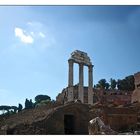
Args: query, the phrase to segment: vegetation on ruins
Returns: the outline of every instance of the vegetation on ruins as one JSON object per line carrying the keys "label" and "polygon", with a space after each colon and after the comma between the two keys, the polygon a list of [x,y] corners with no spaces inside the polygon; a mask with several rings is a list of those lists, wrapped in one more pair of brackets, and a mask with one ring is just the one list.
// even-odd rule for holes
{"label": "vegetation on ruins", "polygon": [[11,108],[14,112],[15,114],[17,112],[18,108],[19,107],[13,106],[11,106]]}
{"label": "vegetation on ruins", "polygon": [[106,79],[102,79],[97,82],[99,83],[94,86],[96,88],[97,88],[105,90],[110,89],[116,89],[116,86],[118,90],[131,91],[133,91],[135,88],[134,81],[134,77],[135,76],[131,75],[124,78],[125,79],[120,79],[116,80],[111,78],[110,81],[110,83],[107,82]]}
{"label": "vegetation on ruins", "polygon": [[35,101],[38,103],[44,100],[45,100],[51,101],[51,98],[47,95],[38,95],[35,97]]}
{"label": "vegetation on ruins", "polygon": [[25,104],[25,109],[29,109],[33,108],[34,104],[33,106],[33,103],[31,99],[29,101],[26,97]]}
{"label": "vegetation on ruins", "polygon": [[135,88],[134,81],[134,77],[135,76],[131,75],[129,76],[128,76],[121,80],[119,79],[117,82],[117,88],[120,90],[124,90],[133,91]]}
{"label": "vegetation on ruins", "polygon": [[[35,98],[35,102],[32,102],[32,99],[27,99],[26,97],[25,104],[25,108],[23,108],[22,104],[19,103],[17,108],[17,106],[15,106],[1,105],[0,107],[0,111],[1,111],[3,115],[7,115],[14,114],[23,110],[24,109],[29,109],[44,105],[46,105],[50,103],[55,103],[55,101],[51,99],[48,95],[37,95]],[[126,91],[133,91],[135,88],[134,81],[134,77],[135,76],[131,75],[124,78],[125,79],[120,79],[116,80],[111,78],[109,82],[108,83],[106,79],[103,79],[99,80],[97,84],[93,86],[95,87],[93,88],[98,88],[102,90],[106,90],[110,89],[114,90],[115,89]]]}
{"label": "vegetation on ruins", "polygon": [[105,89],[109,89],[110,85],[106,80],[107,79],[103,79],[99,80],[97,85],[95,85],[95,88]]}
{"label": "vegetation on ruins", "polygon": [[2,105],[1,107],[0,105],[0,109],[3,113],[4,114],[6,110],[8,112],[10,108],[10,106]]}
{"label": "vegetation on ruins", "polygon": [[0,110],[1,110],[3,114],[12,114],[17,112],[18,108],[15,106],[2,105],[0,106]]}
{"label": "vegetation on ruins", "polygon": [[111,89],[115,89],[117,84],[117,81],[116,80],[111,78],[110,81],[110,87]]}
{"label": "vegetation on ruins", "polygon": [[18,112],[22,111],[23,107],[22,104],[19,103],[18,106]]}
{"label": "vegetation on ruins", "polygon": [[47,105],[49,103],[55,103],[55,100],[51,100],[51,98],[47,95],[37,95],[35,98],[35,102],[32,102],[32,99],[27,99],[26,97],[25,102],[25,108],[23,108],[22,104],[19,103],[17,108],[17,106],[15,106],[1,105],[0,108],[1,113],[2,111],[2,115],[9,115],[17,113],[23,110],[24,109],[30,109],[34,108],[38,106]]}
{"label": "vegetation on ruins", "polygon": [[40,106],[48,104],[50,101],[51,103],[51,98],[47,95],[37,95],[35,98],[35,107],[38,106]]}

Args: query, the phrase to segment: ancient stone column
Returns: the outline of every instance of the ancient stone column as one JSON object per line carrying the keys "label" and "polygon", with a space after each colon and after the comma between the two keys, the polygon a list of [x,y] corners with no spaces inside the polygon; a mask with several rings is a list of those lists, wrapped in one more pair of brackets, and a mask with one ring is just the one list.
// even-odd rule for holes
{"label": "ancient stone column", "polygon": [[88,77],[89,75],[88,80],[88,85],[89,87],[93,87],[93,65],[89,65],[88,68]]}
{"label": "ancient stone column", "polygon": [[70,59],[68,60],[69,66],[69,71],[68,84],[68,101],[73,101],[74,100],[73,89],[73,63],[74,63],[72,59]]}
{"label": "ancient stone column", "polygon": [[71,60],[68,60],[69,66],[69,75],[68,79],[69,79],[68,83],[68,87],[73,86],[73,60],[69,59]]}
{"label": "ancient stone column", "polygon": [[88,104],[93,104],[93,65],[89,65],[88,68]]}
{"label": "ancient stone column", "polygon": [[79,63],[79,86],[78,99],[81,100],[82,103],[84,103],[84,95],[83,82],[83,66],[85,66],[81,63]]}

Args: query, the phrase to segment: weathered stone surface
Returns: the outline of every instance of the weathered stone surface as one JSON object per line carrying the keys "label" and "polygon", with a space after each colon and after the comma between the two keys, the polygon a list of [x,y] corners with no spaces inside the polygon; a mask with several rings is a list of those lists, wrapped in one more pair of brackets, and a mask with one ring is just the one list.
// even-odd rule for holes
{"label": "weathered stone surface", "polygon": [[74,100],[74,96],[73,85],[72,87],[68,87],[68,92],[65,94],[67,94],[67,98],[66,103],[67,101],[70,102]]}
{"label": "weathered stone surface", "polygon": [[[131,104],[131,97],[133,92],[131,91],[127,91],[111,90],[107,90],[103,91],[99,89],[90,88],[86,87],[83,88],[84,96],[84,103],[88,103],[89,101],[89,105],[91,101],[92,102],[91,104],[99,101],[104,103],[106,104],[110,104],[111,102],[112,106],[125,105]],[[63,101],[67,102],[68,95],[67,90],[68,92],[68,87],[64,89],[59,96],[58,98],[57,96],[57,101],[63,100]],[[73,97],[74,99],[72,100],[78,99],[78,85],[74,85],[73,88]],[[105,92],[106,94],[104,95],[103,93]],[[90,92],[87,91],[90,90]],[[65,96],[63,96],[64,95],[65,93]],[[127,92],[127,96],[126,94]],[[62,93],[62,96],[61,95]],[[63,97],[65,98],[62,98]]]}
{"label": "weathered stone surface", "polygon": [[140,86],[140,72],[138,72],[134,74],[135,84],[135,89],[139,88]]}
{"label": "weathered stone surface", "polygon": [[91,65],[90,59],[87,54],[87,53],[77,50],[71,53],[71,58],[70,59],[74,60],[75,63],[82,63],[86,65]]}
{"label": "weathered stone surface", "polygon": [[73,61],[72,60],[68,60],[69,66],[69,72],[68,83],[68,87],[74,86],[73,85]]}
{"label": "weathered stone surface", "polygon": [[[100,117],[101,121],[100,122],[97,118],[95,122],[96,126],[100,126],[99,130],[98,127],[94,127],[95,131],[93,134],[105,134],[109,135],[111,130],[111,127],[114,131],[121,132],[130,132],[126,130],[138,130],[136,129],[130,129],[130,127],[137,124],[137,114],[138,110],[140,110],[138,105],[137,110],[136,110],[132,107],[125,108],[123,107],[119,108],[115,107],[106,107],[99,103],[97,105],[97,103],[93,105],[82,104],[79,100],[75,100],[64,105],[60,105],[52,108],[51,107],[47,108],[47,106],[39,107],[35,109],[24,110],[17,114],[13,115],[6,119],[2,126],[0,126],[1,132],[0,130],[0,134],[41,134],[66,134],[65,129],[65,116],[73,116],[74,120],[73,123],[74,125],[73,134],[88,134],[88,125],[89,121],[93,118]],[[89,133],[92,134],[92,132]]]}
{"label": "weathered stone surface", "polygon": [[81,100],[82,103],[84,103],[84,92],[83,89],[84,91],[83,86],[83,82],[84,80],[83,73],[84,75],[83,70],[83,64],[79,64],[79,84],[78,95],[78,99]]}
{"label": "weathered stone surface", "polygon": [[[103,110],[103,117],[104,123],[109,125],[112,129],[119,132],[120,131],[128,130],[131,127],[129,126],[134,126],[135,128],[137,121],[137,109],[134,107],[119,107],[121,108],[115,107],[104,107]],[[122,121],[121,122],[121,123],[118,122]]]}
{"label": "weathered stone surface", "polygon": [[131,132],[127,132],[123,133],[119,133],[118,135],[133,135],[133,133]]}
{"label": "weathered stone surface", "polygon": [[[9,118],[9,120],[7,120],[8,124],[6,124],[5,133],[10,134],[21,134],[26,135],[41,134],[39,135],[46,134],[66,134],[66,127],[70,127],[65,125],[65,116],[71,117],[72,116],[74,120],[71,122],[69,123],[73,123],[73,128],[69,128],[72,129],[72,134],[88,134],[88,129],[89,113],[89,109],[88,105],[85,105],[79,102],[74,102],[76,103],[71,102],[63,106],[56,107],[52,109],[49,111],[46,110],[46,113],[41,118],[41,115],[37,117],[37,115],[35,116],[32,109],[32,114],[29,113],[31,113],[28,109],[28,115],[26,111],[26,114],[25,121],[23,120],[23,116],[17,114],[14,118]],[[31,115],[33,115],[35,118],[31,120],[29,117],[29,115],[31,119]],[[16,122],[16,118],[17,120],[19,122]],[[12,120],[12,119],[14,119],[13,123]],[[72,120],[67,120],[70,121]],[[4,125],[3,128],[5,127]]]}
{"label": "weathered stone surface", "polygon": [[135,84],[135,90],[133,91],[132,98],[131,102],[133,103],[136,102],[140,102],[140,72],[134,74]]}
{"label": "weathered stone surface", "polygon": [[136,102],[140,102],[140,89],[135,89],[133,92],[131,101],[132,103]]}
{"label": "weathered stone surface", "polygon": [[102,120],[98,117],[95,118],[91,120],[90,119],[89,125],[88,129],[89,127],[89,134],[92,135],[101,135],[99,134],[106,135],[114,135],[118,133],[114,131],[110,128],[110,127],[105,125]]}
{"label": "weathered stone surface", "polygon": [[134,135],[140,135],[140,131],[134,131]]}
{"label": "weathered stone surface", "polygon": [[[92,91],[93,85],[93,66],[91,62],[89,57],[88,57],[87,53],[77,50],[75,51],[71,54],[71,56],[69,60],[68,59],[69,67],[68,89],[67,100],[69,102],[76,100],[74,99],[79,99],[83,103],[93,104],[93,99],[92,101],[93,95]],[[77,98],[75,98],[73,88],[74,90],[73,81],[73,65],[74,63],[78,63],[79,65],[79,79],[77,95],[78,95]],[[88,98],[87,102],[85,102],[84,95],[84,71],[83,73],[84,66],[88,66],[89,72],[88,70],[89,74],[89,79],[88,84],[89,82],[88,88],[89,86],[88,94]]]}

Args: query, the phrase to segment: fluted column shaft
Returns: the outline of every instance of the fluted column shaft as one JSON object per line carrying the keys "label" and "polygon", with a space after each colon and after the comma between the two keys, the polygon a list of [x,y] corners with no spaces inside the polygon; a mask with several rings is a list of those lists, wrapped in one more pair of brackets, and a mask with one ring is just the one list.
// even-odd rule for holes
{"label": "fluted column shaft", "polygon": [[88,78],[88,85],[89,87],[93,87],[93,65],[89,65],[91,66],[88,66],[88,73],[89,77]]}
{"label": "fluted column shaft", "polygon": [[68,79],[69,79],[68,83],[68,87],[74,86],[73,85],[73,61],[71,60],[67,61],[69,62],[69,75]]}
{"label": "fluted column shaft", "polygon": [[83,104],[84,102],[84,96],[83,83],[83,79],[84,81],[83,76],[84,78],[83,73],[83,68],[84,66],[81,62],[79,65],[79,90],[78,95],[79,101],[80,99]]}
{"label": "fluted column shaft", "polygon": [[69,69],[68,80],[68,101],[73,101],[74,99],[73,86],[73,64],[74,64],[73,60],[68,60],[69,65]]}
{"label": "fluted column shaft", "polygon": [[93,65],[89,65],[88,68],[88,104],[93,104]]}

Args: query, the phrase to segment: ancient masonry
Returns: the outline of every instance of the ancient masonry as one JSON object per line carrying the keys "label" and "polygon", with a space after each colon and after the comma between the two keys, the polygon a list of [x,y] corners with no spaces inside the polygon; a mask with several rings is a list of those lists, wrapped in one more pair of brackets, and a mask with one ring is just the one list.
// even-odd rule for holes
{"label": "ancient masonry", "polygon": [[83,67],[86,66],[88,67],[88,104],[93,104],[93,66],[91,62],[89,57],[88,57],[87,53],[77,50],[75,51],[71,54],[71,56],[69,60],[68,61],[69,65],[69,69],[68,86],[68,102],[74,100],[74,93],[73,76],[73,67],[74,63],[80,64],[79,65],[79,76],[78,93],[78,100],[80,100],[83,104],[84,102],[84,87],[83,83],[84,79],[83,72]]}
{"label": "ancient masonry", "polygon": [[139,89],[140,87],[140,72],[138,72],[134,74],[135,82],[135,89]]}
{"label": "ancient masonry", "polygon": [[[68,86],[62,90],[62,91],[56,98],[57,102],[64,103],[65,105],[65,103],[77,100],[80,100],[82,103],[89,104],[93,105],[92,104],[97,102],[98,101],[114,102],[116,104],[126,104],[136,102],[140,102],[140,72],[134,74],[135,82],[135,90],[130,92],[127,92],[127,95],[126,92],[127,91],[120,91],[115,89],[115,90],[106,91],[108,94],[108,96],[104,96],[104,94],[101,90],[95,89],[93,87],[93,66],[91,61],[87,53],[77,50],[71,53],[71,57],[68,60],[69,69],[68,72]],[[75,85],[74,84],[74,65],[75,63],[79,65],[79,83]],[[87,66],[88,68],[88,86],[84,86],[84,66]],[[117,97],[116,95],[117,92]],[[133,95],[132,93],[133,91]]]}
{"label": "ancient masonry", "polygon": [[135,90],[133,91],[132,98],[131,102],[133,103],[134,102],[140,102],[140,72],[134,74],[135,84]]}

